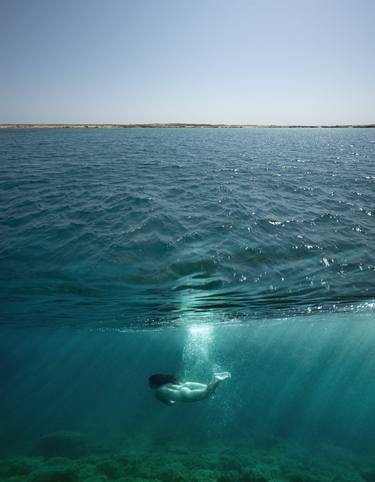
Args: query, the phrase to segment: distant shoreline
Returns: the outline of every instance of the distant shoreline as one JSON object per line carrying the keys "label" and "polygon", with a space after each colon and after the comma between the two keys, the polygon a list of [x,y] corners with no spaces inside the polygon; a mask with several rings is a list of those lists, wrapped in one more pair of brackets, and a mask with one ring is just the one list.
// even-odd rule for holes
{"label": "distant shoreline", "polygon": [[56,124],[32,123],[34,124],[24,123],[0,124],[0,129],[14,128],[19,129],[23,129],[32,128],[36,129],[47,128],[127,128],[375,128],[375,124],[345,125],[285,125],[271,124],[267,125],[249,124],[220,124],[198,123],[145,123],[123,124],[98,124],[84,123],[72,124],[68,123]]}

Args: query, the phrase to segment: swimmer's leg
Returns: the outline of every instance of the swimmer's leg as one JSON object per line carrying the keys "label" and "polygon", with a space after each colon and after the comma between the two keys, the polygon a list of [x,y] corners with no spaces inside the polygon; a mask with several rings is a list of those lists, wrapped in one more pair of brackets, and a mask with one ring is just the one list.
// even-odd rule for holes
{"label": "swimmer's leg", "polygon": [[184,381],[183,386],[188,388],[192,390],[201,389],[203,389],[202,390],[207,388],[207,385],[205,384],[194,382],[185,382]]}
{"label": "swimmer's leg", "polygon": [[[184,387],[191,389],[189,390],[206,390],[208,386],[205,384],[194,382],[185,382],[181,384],[183,388]],[[216,385],[218,381],[219,382],[231,377],[231,374],[228,372],[222,372],[220,373],[215,373],[212,382],[211,380],[211,385],[212,383]]]}
{"label": "swimmer's leg", "polygon": [[228,378],[231,378],[231,373],[229,372],[219,372],[214,374],[214,378],[216,378],[218,380],[222,381]]}
{"label": "swimmer's leg", "polygon": [[204,400],[212,396],[219,384],[231,375],[227,372],[223,373],[215,374],[211,382],[207,385],[194,382],[188,382],[178,385],[165,386],[162,394],[158,394],[157,398],[164,398],[160,401],[166,401],[191,402]]}
{"label": "swimmer's leg", "polygon": [[207,388],[208,390],[208,385],[200,384],[196,384],[200,386],[197,388],[190,388],[184,384],[180,389],[179,391],[178,400],[184,402],[191,402],[203,400],[207,398],[208,397]]}
{"label": "swimmer's leg", "polygon": [[231,377],[231,376],[230,372],[222,372],[220,373],[215,373],[213,378],[209,385],[207,387],[207,398],[213,395],[216,389],[221,382],[226,379]]}
{"label": "swimmer's leg", "polygon": [[185,382],[182,386],[180,390],[181,401],[197,401],[206,399],[213,395],[216,389],[221,382],[231,376],[229,372],[215,373],[212,381],[208,385],[192,382]]}

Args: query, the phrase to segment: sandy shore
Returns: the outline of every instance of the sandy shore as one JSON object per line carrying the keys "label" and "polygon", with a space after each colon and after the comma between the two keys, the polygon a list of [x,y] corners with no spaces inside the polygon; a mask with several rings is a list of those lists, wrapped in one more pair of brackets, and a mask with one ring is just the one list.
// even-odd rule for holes
{"label": "sandy shore", "polygon": [[21,129],[30,128],[102,128],[100,129],[107,128],[375,128],[375,124],[355,125],[279,125],[273,124],[269,125],[235,124],[207,124],[185,123],[163,123],[117,124],[93,124],[89,123],[69,124],[49,124],[37,123],[33,124],[25,123],[17,123],[13,124],[0,124],[0,128],[23,128]]}

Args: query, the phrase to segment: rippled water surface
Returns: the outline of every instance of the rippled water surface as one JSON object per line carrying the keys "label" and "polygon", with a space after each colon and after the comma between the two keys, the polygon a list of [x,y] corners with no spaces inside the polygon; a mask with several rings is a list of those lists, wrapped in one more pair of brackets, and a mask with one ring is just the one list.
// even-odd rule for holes
{"label": "rippled water surface", "polygon": [[1,323],[29,325],[68,324],[83,326],[137,327],[205,320],[233,322],[327,311],[371,310],[375,294],[375,134],[373,129],[64,129],[19,130],[0,130]]}

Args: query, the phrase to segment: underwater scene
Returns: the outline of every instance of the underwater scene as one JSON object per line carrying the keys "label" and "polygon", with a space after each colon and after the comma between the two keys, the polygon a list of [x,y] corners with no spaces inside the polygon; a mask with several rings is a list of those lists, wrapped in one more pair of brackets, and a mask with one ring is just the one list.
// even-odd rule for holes
{"label": "underwater scene", "polygon": [[168,128],[54,129],[0,129],[0,480],[8,482],[144,482],[375,482],[375,134],[373,129]]}

